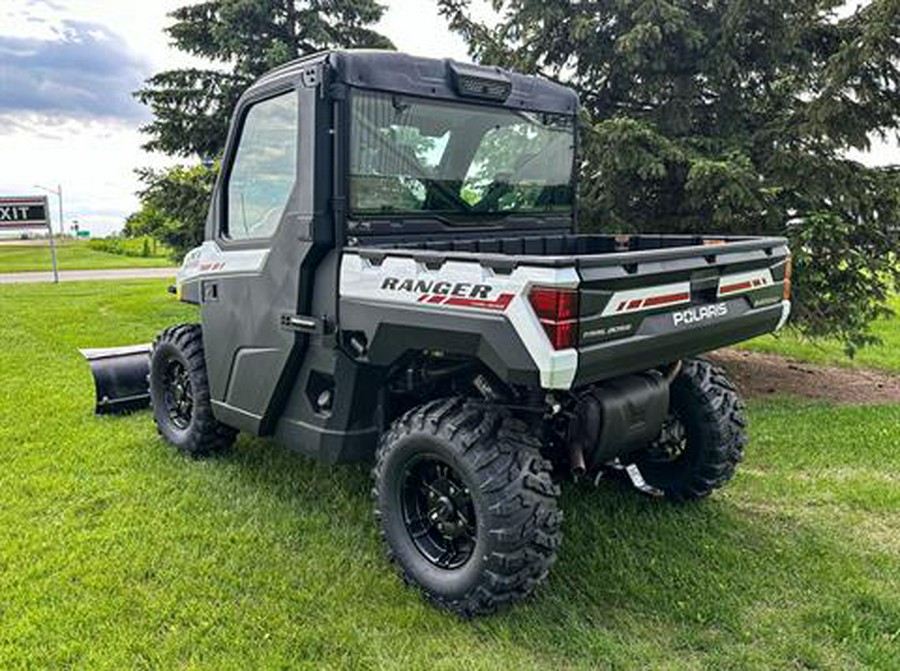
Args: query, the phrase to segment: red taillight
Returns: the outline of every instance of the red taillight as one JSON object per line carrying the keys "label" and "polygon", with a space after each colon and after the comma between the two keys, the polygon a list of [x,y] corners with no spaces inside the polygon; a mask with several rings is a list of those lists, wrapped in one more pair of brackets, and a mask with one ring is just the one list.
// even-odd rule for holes
{"label": "red taillight", "polygon": [[529,300],[538,317],[543,320],[563,321],[578,318],[578,292],[573,290],[537,287],[530,290]]}
{"label": "red taillight", "polygon": [[540,321],[554,348],[558,350],[576,347],[578,340],[578,327],[579,297],[578,292],[574,290],[542,287],[534,287],[529,294],[529,301]]}
{"label": "red taillight", "polygon": [[577,346],[578,336],[578,322],[577,321],[559,322],[542,322],[545,331],[550,339],[551,343],[556,350],[567,349]]}

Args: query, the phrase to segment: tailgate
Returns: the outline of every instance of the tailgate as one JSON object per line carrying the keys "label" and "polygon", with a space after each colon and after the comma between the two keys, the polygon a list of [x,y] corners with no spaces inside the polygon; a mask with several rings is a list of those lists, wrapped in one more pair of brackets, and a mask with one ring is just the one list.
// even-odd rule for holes
{"label": "tailgate", "polygon": [[574,387],[655,366],[746,340],[777,329],[786,317],[790,305],[784,298],[789,251],[783,238],[761,238],[721,244],[577,258],[580,280],[579,362]]}

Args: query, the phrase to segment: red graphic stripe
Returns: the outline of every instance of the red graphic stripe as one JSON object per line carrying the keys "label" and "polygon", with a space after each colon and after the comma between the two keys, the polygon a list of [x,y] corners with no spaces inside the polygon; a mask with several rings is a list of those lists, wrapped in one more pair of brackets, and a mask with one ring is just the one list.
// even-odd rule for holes
{"label": "red graphic stripe", "polygon": [[647,308],[652,307],[690,300],[690,294],[687,292],[681,292],[679,293],[666,295],[656,296],[648,298],[643,301],[643,307]]}
{"label": "red graphic stripe", "polygon": [[690,301],[690,296],[689,292],[680,292],[678,293],[654,296],[649,297],[645,299],[637,299],[621,301],[617,307],[616,312],[628,312],[635,311],[639,309],[647,309],[675,303]]}
{"label": "red graphic stripe", "polygon": [[753,288],[750,280],[746,281],[740,282],[737,283],[723,286],[720,287],[719,292],[721,294],[734,293],[734,292]]}
{"label": "red graphic stripe", "polygon": [[496,299],[492,301],[481,299],[476,299],[456,297],[450,297],[442,304],[461,307],[470,307],[502,311],[506,309],[514,298],[514,294],[504,293]]}

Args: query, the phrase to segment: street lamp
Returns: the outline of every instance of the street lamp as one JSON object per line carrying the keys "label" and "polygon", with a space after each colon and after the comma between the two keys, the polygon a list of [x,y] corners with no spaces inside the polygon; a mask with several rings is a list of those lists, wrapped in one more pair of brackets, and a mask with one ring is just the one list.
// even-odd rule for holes
{"label": "street lamp", "polygon": [[[63,210],[63,194],[61,185],[57,185],[57,189],[53,189],[40,185],[34,185],[35,187],[57,196],[59,208],[59,217],[60,235],[64,235]],[[50,241],[52,256],[54,279],[55,284],[59,282],[55,242],[53,230],[51,224],[50,229]]]}
{"label": "street lamp", "polygon": [[[51,188],[36,184],[35,187],[57,196],[59,208],[59,217],[60,235],[64,235],[63,214],[63,194],[61,185],[58,185],[56,189]],[[52,226],[51,231],[52,233]]]}

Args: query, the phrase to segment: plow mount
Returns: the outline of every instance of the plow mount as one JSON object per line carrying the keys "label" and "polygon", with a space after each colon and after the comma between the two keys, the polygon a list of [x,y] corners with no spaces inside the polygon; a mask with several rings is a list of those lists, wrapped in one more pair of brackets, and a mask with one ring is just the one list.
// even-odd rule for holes
{"label": "plow mount", "polygon": [[95,383],[96,399],[95,414],[120,414],[141,409],[150,406],[149,377],[151,344],[124,347],[93,349],[81,349],[80,352],[88,362]]}

